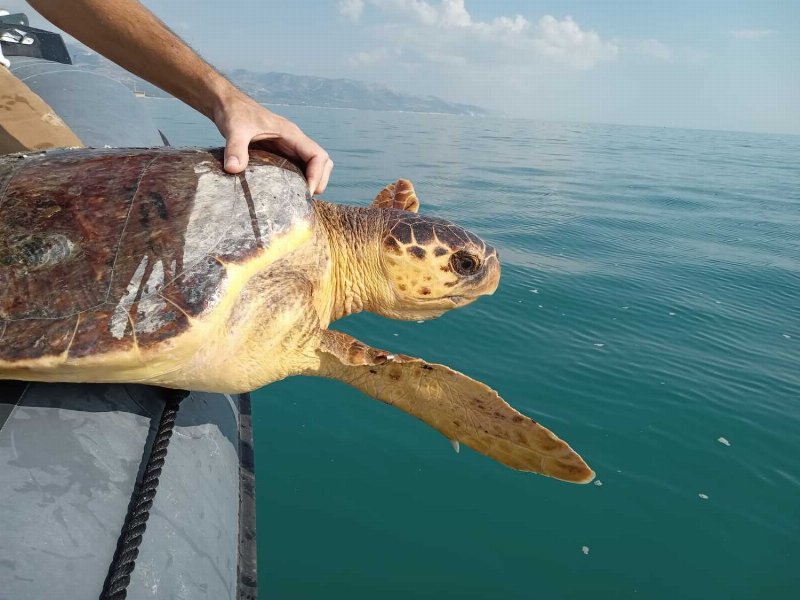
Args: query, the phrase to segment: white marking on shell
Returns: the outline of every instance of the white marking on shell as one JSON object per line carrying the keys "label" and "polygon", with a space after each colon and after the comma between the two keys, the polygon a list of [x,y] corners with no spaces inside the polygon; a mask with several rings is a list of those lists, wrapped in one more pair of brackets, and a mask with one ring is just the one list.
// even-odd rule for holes
{"label": "white marking on shell", "polygon": [[451,438],[450,442],[454,450],[457,454],[460,453],[460,444],[458,440],[452,439]]}
{"label": "white marking on shell", "polygon": [[138,305],[135,320],[135,330],[137,334],[143,334],[152,333],[158,330],[165,324],[164,319],[164,312],[167,307],[166,302],[157,295],[150,295],[141,299]]}
{"label": "white marking on shell", "polygon": [[137,292],[141,283],[148,260],[148,256],[144,256],[139,264],[128,285],[125,292],[119,300],[110,320],[109,326],[109,330],[112,336],[118,340],[122,338],[129,324],[128,311],[132,306]]}
{"label": "white marking on shell", "polygon": [[[276,166],[249,166],[246,172],[247,180],[255,205],[255,210],[260,227],[263,243],[267,246],[273,234],[286,232],[298,222],[306,220],[310,212],[310,206],[306,200],[307,186],[305,179],[298,174]],[[250,225],[248,213],[248,226]]]}
{"label": "white marking on shell", "polygon": [[159,291],[164,284],[164,276],[163,261],[159,260],[155,265],[145,287],[145,294],[151,294]]}
{"label": "white marking on shell", "polygon": [[164,312],[167,307],[167,303],[156,293],[163,285],[164,281],[164,274],[162,261],[155,262],[155,264],[152,272],[145,287],[145,293],[139,301],[135,318],[135,330],[137,334],[141,334],[152,333],[158,330],[164,323]]}
{"label": "white marking on shell", "polygon": [[194,172],[199,175],[201,174],[210,172],[212,169],[212,165],[210,161],[204,161],[194,166]]}
{"label": "white marking on shell", "polygon": [[195,168],[195,172],[201,173],[198,181],[195,199],[187,228],[185,234],[185,244],[183,250],[183,264],[187,268],[195,264],[209,253],[226,234],[226,226],[233,225],[233,206],[236,202],[235,179],[209,170],[201,170],[203,163]]}
{"label": "white marking on shell", "polygon": [[256,241],[249,208],[238,176],[233,176],[210,170],[206,162],[195,166],[195,172],[199,174],[196,194],[185,237],[183,263],[188,268],[210,253],[221,254],[240,247],[242,240],[252,240],[254,246],[258,242],[265,247],[269,246],[273,236],[291,229],[296,223],[307,219],[311,209],[306,199],[306,182],[300,175],[272,165],[250,166],[246,171],[246,179],[252,198],[260,239]]}

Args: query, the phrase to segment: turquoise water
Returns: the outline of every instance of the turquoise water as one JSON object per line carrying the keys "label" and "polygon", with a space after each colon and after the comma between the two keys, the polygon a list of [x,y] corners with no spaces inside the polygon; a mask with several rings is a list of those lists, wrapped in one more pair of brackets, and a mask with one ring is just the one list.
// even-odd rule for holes
{"label": "turquoise water", "polygon": [[[364,205],[387,183],[403,176],[414,181],[424,212],[455,220],[496,245],[505,270],[497,294],[425,324],[390,321],[369,315],[352,316],[335,325],[371,344],[447,364],[495,387],[514,406],[548,426],[580,452],[598,474],[598,485],[578,486],[511,471],[465,448],[456,456],[446,439],[416,420],[336,382],[294,377],[254,393],[259,539],[259,585],[265,598],[407,599],[452,597],[461,599],[594,598],[713,599],[797,598],[800,580],[800,137],[283,107],[276,109],[294,120],[328,149],[337,165],[326,199]],[[150,101],[159,123],[174,144],[218,144],[215,129],[173,101]]]}

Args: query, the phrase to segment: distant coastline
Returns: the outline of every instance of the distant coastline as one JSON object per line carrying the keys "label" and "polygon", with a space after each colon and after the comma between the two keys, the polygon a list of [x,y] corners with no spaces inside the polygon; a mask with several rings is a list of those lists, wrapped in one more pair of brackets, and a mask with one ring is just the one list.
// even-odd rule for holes
{"label": "distant coastline", "polygon": [[261,102],[278,105],[297,105],[324,108],[361,109],[401,112],[412,112],[436,114],[448,114],[472,116],[486,116],[490,112],[478,106],[449,102],[433,96],[421,97],[397,92],[383,85],[347,79],[332,79],[273,72],[267,73],[257,73],[239,69],[227,74],[233,83]]}
{"label": "distant coastline", "polygon": [[[447,116],[479,116],[477,115],[466,115],[462,113],[450,113],[430,111],[392,109],[376,109],[349,107],[328,106],[308,104],[295,104],[264,101],[259,101],[260,104],[273,107],[281,107],[304,108],[328,110],[341,111],[368,111],[373,110],[381,112],[396,113],[408,113]],[[135,92],[136,97],[151,100],[156,100],[179,101],[171,95],[161,95],[159,96],[146,94],[142,92]],[[486,116],[492,116],[487,111]]]}
{"label": "distant coastline", "polygon": [[[472,116],[489,116],[491,112],[478,106],[447,101],[434,96],[423,97],[397,92],[384,85],[348,79],[334,79],[275,72],[259,73],[242,69],[237,69],[225,74],[233,83],[260,103],[278,106],[302,106],[312,108],[351,110],[375,110],[379,111]],[[166,98],[171,96],[153,85],[135,76],[99,55],[82,46],[71,44],[69,48],[74,63],[84,69],[95,71],[122,82],[139,97],[152,98]]]}

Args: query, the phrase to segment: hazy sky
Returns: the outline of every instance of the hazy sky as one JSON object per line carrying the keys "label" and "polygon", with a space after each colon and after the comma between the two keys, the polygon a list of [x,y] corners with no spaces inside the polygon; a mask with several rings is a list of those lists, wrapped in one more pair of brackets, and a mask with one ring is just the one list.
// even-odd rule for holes
{"label": "hazy sky", "polygon": [[[510,115],[548,120],[588,121],[703,128],[765,131],[800,134],[800,3],[796,0],[723,1],[701,0],[539,0],[302,0],[275,2],[260,0],[228,0],[224,3],[201,0],[144,0],[146,4],[215,66],[375,81],[418,96],[432,94],[448,100],[475,104]],[[31,10],[20,0],[0,0],[0,8]]]}

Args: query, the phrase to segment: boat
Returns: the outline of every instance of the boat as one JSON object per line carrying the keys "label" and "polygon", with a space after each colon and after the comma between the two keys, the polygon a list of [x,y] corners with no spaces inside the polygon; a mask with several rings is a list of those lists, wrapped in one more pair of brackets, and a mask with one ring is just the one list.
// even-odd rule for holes
{"label": "boat", "polygon": [[[250,396],[195,392],[180,394],[145,385],[73,384],[0,381],[0,595],[3,599],[60,598],[220,598],[255,599],[257,595],[254,479]],[[61,35],[29,26],[26,15],[0,15],[0,46],[11,71],[50,106],[88,147],[140,147],[166,144],[141,101],[122,83],[73,65]],[[148,518],[140,511],[152,499]],[[138,535],[140,544],[134,551],[130,544]],[[132,572],[128,573],[131,555],[136,557]]]}

